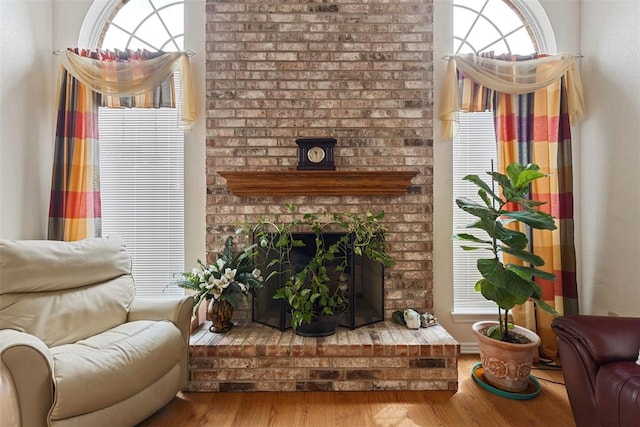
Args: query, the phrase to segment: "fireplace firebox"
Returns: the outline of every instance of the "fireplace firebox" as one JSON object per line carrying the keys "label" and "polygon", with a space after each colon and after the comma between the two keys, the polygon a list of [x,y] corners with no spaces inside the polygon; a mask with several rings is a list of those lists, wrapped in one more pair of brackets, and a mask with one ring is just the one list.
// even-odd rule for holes
{"label": "fireplace firebox", "polygon": [[[322,234],[325,245],[332,245],[344,236],[348,235],[347,253],[338,254],[341,259],[344,255],[347,260],[347,266],[341,277],[337,269],[338,262],[327,265],[333,291],[342,292],[349,303],[349,308],[340,325],[352,329],[384,320],[384,267],[382,263],[369,260],[366,256],[357,255],[352,249],[353,235],[346,233],[335,233],[331,232]],[[269,267],[269,252],[262,248],[258,249],[261,263],[258,267],[266,278],[273,271],[279,272],[265,281],[264,287],[257,289],[252,308],[252,321],[284,331],[291,327],[291,318],[287,301],[273,298],[277,290],[282,287],[292,272],[307,264],[315,252],[315,235],[311,233],[294,233],[293,238],[303,242],[304,246],[294,248],[289,258],[289,264],[279,263]]]}

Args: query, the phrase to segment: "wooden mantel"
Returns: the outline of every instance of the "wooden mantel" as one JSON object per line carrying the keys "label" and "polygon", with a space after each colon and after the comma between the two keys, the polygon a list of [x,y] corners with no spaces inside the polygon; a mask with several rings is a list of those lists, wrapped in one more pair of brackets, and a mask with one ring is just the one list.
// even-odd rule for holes
{"label": "wooden mantel", "polygon": [[302,195],[318,196],[369,195],[400,195],[405,194],[413,177],[417,175],[418,171],[314,171],[281,170],[277,171],[235,171],[217,172],[225,178],[230,189],[236,196],[279,196]]}

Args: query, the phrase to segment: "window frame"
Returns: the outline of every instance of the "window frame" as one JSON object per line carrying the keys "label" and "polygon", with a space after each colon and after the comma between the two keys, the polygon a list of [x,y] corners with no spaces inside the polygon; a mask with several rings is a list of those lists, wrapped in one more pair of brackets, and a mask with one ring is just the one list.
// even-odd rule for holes
{"label": "window frame", "polygon": [[[451,314],[454,321],[466,322],[480,320],[489,315],[495,315],[497,311],[495,303],[484,300],[482,296],[472,297],[475,301],[456,298],[456,292],[465,287],[467,296],[474,292],[475,279],[467,279],[474,281],[465,285],[457,284],[455,279],[456,259],[460,257],[459,251],[456,256],[456,241],[451,242]],[[533,45],[538,46],[538,50],[544,52],[552,54],[556,53],[555,36],[546,13],[540,4],[535,1],[511,0],[502,0],[513,9],[529,30],[529,35],[535,37]],[[451,194],[452,207],[451,224],[451,230],[455,233],[461,231],[454,228],[454,217],[459,216],[454,201],[455,196],[452,183]],[[452,180],[460,178],[454,176],[455,163],[454,147],[455,141],[451,141],[451,168],[448,173]],[[482,256],[473,251],[467,254],[469,261]],[[454,29],[452,24],[451,31],[451,40],[450,49],[454,48]],[[453,24],[453,18],[454,0],[450,1]],[[489,165],[483,170],[490,170]],[[466,113],[471,116],[477,113]],[[479,273],[474,269],[479,279]],[[465,129],[460,132],[466,133]],[[460,113],[461,117],[465,113]],[[504,52],[495,52],[499,54]],[[472,118],[466,118],[472,121]]]}

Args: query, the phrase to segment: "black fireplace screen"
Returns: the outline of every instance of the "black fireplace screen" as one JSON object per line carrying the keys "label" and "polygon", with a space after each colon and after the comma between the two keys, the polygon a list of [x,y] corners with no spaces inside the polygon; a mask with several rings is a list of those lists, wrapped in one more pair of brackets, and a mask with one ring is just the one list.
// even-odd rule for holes
{"label": "black fireplace screen", "polygon": [[[348,264],[341,279],[337,269],[338,262],[327,266],[331,280],[332,291],[339,288],[349,302],[349,309],[343,319],[342,326],[352,329],[384,320],[384,266],[379,262],[370,261],[366,256],[356,255],[349,244],[346,255]],[[267,277],[272,271],[276,270],[281,274],[276,274],[264,282],[264,287],[256,290],[256,296],[253,300],[252,315],[252,321],[273,327],[283,331],[291,327],[291,318],[287,301],[273,298],[276,292],[288,279],[288,272],[296,269],[296,264],[305,265],[315,252],[315,235],[311,233],[295,233],[292,237],[305,243],[303,247],[295,247],[290,259],[292,266],[288,265],[278,264],[268,267],[270,261],[267,250],[259,248],[260,253],[258,259],[262,260],[262,265],[257,266],[262,272],[263,277]],[[337,242],[346,233],[324,233],[323,238],[327,246]],[[353,241],[350,235],[349,242]]]}

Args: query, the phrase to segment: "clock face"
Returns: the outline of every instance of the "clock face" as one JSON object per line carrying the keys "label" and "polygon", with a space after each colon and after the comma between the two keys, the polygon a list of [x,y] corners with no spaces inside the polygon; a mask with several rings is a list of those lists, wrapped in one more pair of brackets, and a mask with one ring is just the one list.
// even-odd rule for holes
{"label": "clock face", "polygon": [[314,147],[309,148],[308,153],[307,151],[308,160],[313,163],[318,163],[325,159],[326,154],[324,149],[318,146],[314,146]]}

